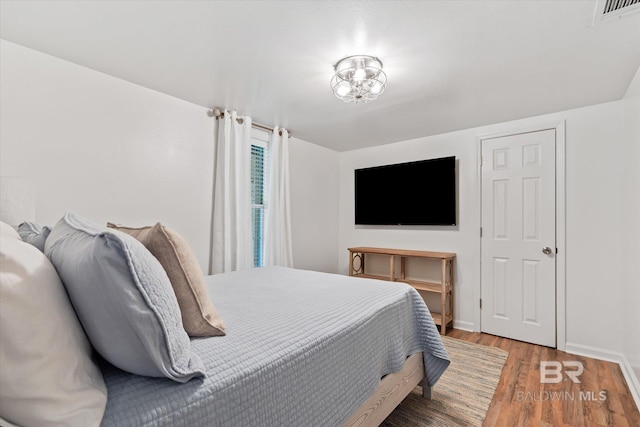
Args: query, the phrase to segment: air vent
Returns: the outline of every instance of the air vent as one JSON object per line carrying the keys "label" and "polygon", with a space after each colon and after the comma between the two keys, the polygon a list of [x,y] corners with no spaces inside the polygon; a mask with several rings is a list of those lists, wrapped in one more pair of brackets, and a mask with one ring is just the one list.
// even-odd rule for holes
{"label": "air vent", "polygon": [[604,5],[603,15],[606,15],[610,13],[620,11],[633,5],[640,4],[640,0],[606,0],[605,7]]}

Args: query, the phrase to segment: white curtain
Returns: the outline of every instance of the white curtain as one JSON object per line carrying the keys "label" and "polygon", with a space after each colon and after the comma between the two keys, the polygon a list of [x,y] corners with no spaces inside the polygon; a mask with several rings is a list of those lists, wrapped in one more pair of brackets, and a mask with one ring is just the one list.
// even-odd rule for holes
{"label": "white curtain", "polygon": [[289,183],[289,173],[288,132],[284,129],[280,129],[276,126],[273,131],[270,146],[270,182],[267,218],[265,229],[264,265],[268,266],[273,265],[288,267],[293,267]]}
{"label": "white curtain", "polygon": [[237,112],[224,110],[224,117],[218,118],[214,134],[215,148],[215,163],[213,189],[212,229],[211,244],[210,274],[249,269],[253,267],[252,229],[251,222],[251,174],[250,170],[251,160],[251,117],[245,116],[240,118],[242,123],[238,123]]}

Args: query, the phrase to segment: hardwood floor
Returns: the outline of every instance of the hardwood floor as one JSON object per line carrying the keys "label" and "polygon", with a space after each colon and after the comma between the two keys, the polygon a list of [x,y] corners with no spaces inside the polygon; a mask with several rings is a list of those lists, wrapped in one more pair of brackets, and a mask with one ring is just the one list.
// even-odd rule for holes
{"label": "hardwood floor", "polygon": [[[509,356],[483,426],[626,426],[635,427],[640,426],[640,415],[618,364],[574,355],[549,348],[482,333],[475,333],[452,329],[447,332],[446,336],[476,343],[501,348],[508,351]],[[540,361],[581,362],[585,369],[579,377],[580,383],[576,383],[565,375],[559,383],[542,384],[540,378]],[[579,367],[568,365],[566,372],[576,371]],[[549,379],[553,377],[550,372]]]}

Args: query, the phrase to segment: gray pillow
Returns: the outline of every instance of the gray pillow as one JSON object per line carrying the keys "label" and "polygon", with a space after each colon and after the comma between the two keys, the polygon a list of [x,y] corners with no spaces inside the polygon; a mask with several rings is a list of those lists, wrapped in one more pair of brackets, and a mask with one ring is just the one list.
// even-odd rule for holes
{"label": "gray pillow", "polygon": [[80,320],[92,344],[104,358],[118,368],[136,374],[157,377],[166,377],[179,382],[186,382],[195,376],[204,376],[204,366],[199,356],[191,351],[189,338],[184,330],[177,300],[165,271],[155,257],[136,239],[123,233],[98,226],[74,214],[69,211],[55,226],[46,242],[45,252],[58,271]]}
{"label": "gray pillow", "polygon": [[30,222],[24,222],[18,226],[18,232],[22,240],[36,247],[42,252],[44,252],[45,242],[49,235],[51,231],[50,227],[44,226],[44,227],[34,223]]}

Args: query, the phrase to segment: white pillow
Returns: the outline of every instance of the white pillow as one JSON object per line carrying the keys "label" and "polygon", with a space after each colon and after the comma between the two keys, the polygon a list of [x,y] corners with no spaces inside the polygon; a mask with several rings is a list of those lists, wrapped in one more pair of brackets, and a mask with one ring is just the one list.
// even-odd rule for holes
{"label": "white pillow", "polygon": [[15,229],[10,225],[4,222],[0,221],[0,239],[10,238],[15,239],[22,240],[19,234],[16,229]]}
{"label": "white pillow", "polygon": [[91,358],[92,349],[81,327],[57,272],[46,256],[35,247],[20,240],[8,238],[4,225],[0,239],[0,391],[0,416],[9,422],[25,426],[98,426],[104,413],[107,397],[106,387],[100,370]]}
{"label": "white pillow", "polygon": [[0,427],[20,427],[14,424],[10,423],[2,418],[0,418]]}

